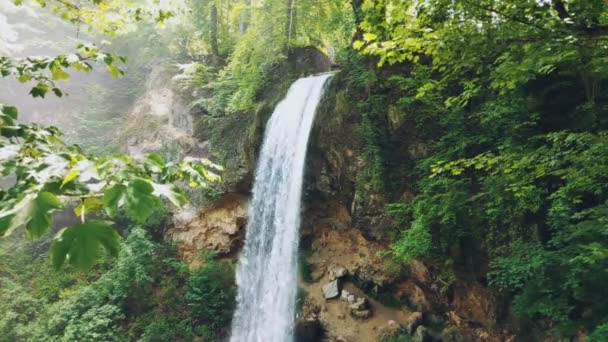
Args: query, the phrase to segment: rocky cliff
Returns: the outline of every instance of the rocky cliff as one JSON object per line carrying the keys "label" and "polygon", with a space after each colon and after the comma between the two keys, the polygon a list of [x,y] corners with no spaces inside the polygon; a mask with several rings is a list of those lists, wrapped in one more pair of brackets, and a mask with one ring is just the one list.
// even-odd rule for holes
{"label": "rocky cliff", "polygon": [[[512,318],[504,299],[476,279],[460,274],[450,265],[439,265],[431,260],[416,260],[408,265],[399,265],[391,260],[390,243],[401,227],[386,211],[387,204],[416,195],[409,180],[416,161],[425,156],[425,145],[404,113],[400,113],[391,99],[392,86],[386,82],[376,89],[359,88],[348,64],[331,83],[317,116],[310,143],[306,174],[302,229],[300,300],[297,333],[299,341],[381,341],[414,339],[420,341],[507,341],[520,328]],[[259,99],[259,105],[255,113],[244,113],[222,118],[198,117],[195,134],[209,146],[211,156],[228,169],[223,187],[225,194],[212,206],[196,213],[184,214],[167,236],[179,243],[183,257],[190,260],[200,251],[213,251],[225,257],[234,257],[240,247],[246,220],[246,209],[257,150],[261,141],[265,122],[291,82],[303,73],[326,71],[330,64],[317,52],[307,49],[293,54],[285,65],[277,67],[277,74]],[[383,77],[375,74],[368,77]]]}

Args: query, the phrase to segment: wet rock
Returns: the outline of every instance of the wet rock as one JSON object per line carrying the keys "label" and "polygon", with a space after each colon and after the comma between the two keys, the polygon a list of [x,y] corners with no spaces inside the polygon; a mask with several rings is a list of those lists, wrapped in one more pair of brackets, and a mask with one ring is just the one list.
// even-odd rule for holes
{"label": "wet rock", "polygon": [[413,341],[414,342],[429,342],[430,340],[430,336],[428,330],[425,326],[420,325],[416,330],[412,339]]}
{"label": "wet rock", "polygon": [[363,310],[364,310],[368,307],[368,303],[366,299],[367,298],[357,298],[355,302],[349,305],[349,308],[354,311]]}
{"label": "wet rock", "polygon": [[351,296],[350,292],[346,291],[348,290],[343,289],[341,292],[341,297],[340,297],[343,301],[347,301],[348,303],[348,297]]}
{"label": "wet rock", "polygon": [[340,294],[339,283],[340,282],[336,279],[323,286],[323,290],[324,298],[327,299],[332,299],[338,297]]}
{"label": "wet rock", "polygon": [[412,334],[416,331],[417,327],[421,325],[423,322],[423,314],[420,312],[413,312],[408,318],[405,323],[405,328],[407,333],[411,335]]}

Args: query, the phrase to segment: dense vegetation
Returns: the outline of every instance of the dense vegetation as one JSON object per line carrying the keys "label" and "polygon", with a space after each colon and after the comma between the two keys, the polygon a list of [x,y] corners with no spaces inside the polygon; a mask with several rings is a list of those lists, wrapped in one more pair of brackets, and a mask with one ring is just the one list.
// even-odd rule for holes
{"label": "dense vegetation", "polygon": [[83,274],[71,269],[61,272],[55,272],[47,255],[49,239],[25,243],[19,239],[3,241],[0,247],[0,304],[3,314],[0,320],[1,341],[88,341],[92,340],[115,341],[135,340],[156,341],[191,340],[198,336],[210,341],[218,340],[225,335],[230,322],[235,295],[232,265],[214,260],[213,256],[201,256],[204,266],[190,271],[187,265],[178,260],[174,247],[153,238],[153,234],[162,234],[165,224],[166,216],[158,214],[144,226],[123,222],[125,228],[121,233],[125,236],[120,253],[115,260],[104,258],[97,263],[92,271]]}
{"label": "dense vegetation", "polygon": [[589,340],[604,341],[608,322],[606,292],[603,286],[607,279],[608,243],[606,236],[608,149],[607,131],[606,52],[607,4],[603,1],[441,1],[367,1],[363,3],[362,39],[354,45],[367,54],[380,56],[380,64],[410,62],[411,72],[390,77],[405,94],[397,100],[402,113],[414,120],[417,133],[428,149],[426,158],[418,162],[415,176],[417,197],[406,203],[392,207],[407,223],[408,228],[393,246],[394,257],[404,261],[423,256],[453,260],[456,266],[493,286],[513,293],[515,312],[529,317],[550,319],[557,335],[574,336],[581,332],[589,333]]}
{"label": "dense vegetation", "polygon": [[[356,113],[365,167],[356,181],[366,196],[383,192],[395,202],[385,209],[397,229],[389,233],[392,259],[402,265],[420,257],[440,268],[446,289],[461,278],[479,282],[511,297],[514,312],[535,322],[546,335],[565,337],[587,336],[587,341],[605,341],[608,334],[608,211],[608,58],[608,4],[602,0],[446,0],[282,1],[192,0],[185,5],[152,10],[138,2],[93,0],[80,7],[62,1],[36,1],[53,6],[61,18],[87,28],[93,37],[110,34],[116,44],[150,45],[150,37],[168,40],[149,20],[166,23],[181,40],[155,57],[174,56],[171,62],[182,63],[176,82],[186,96],[200,126],[196,133],[215,143],[215,157],[228,160],[228,138],[240,139],[246,126],[227,137],[225,127],[242,121],[254,126],[257,113],[268,105],[265,98],[290,50],[311,45],[334,57],[343,69],[336,82],[348,85],[337,95],[349,112]],[[15,231],[0,247],[0,338],[11,340],[191,340],[197,337],[215,341],[225,336],[234,303],[233,267],[208,255],[201,256],[203,266],[191,270],[176,257],[175,250],[160,239],[166,222],[150,215],[161,206],[160,195],[181,206],[186,198],[172,183],[185,179],[202,186],[215,178],[201,165],[166,163],[157,153],[139,164],[125,156],[108,159],[59,142],[57,130],[17,124],[17,109],[5,104],[0,115],[0,169],[2,176],[17,175],[15,186],[0,190],[0,233]],[[32,97],[63,96],[61,84],[70,68],[89,72],[99,61],[113,76],[121,76],[128,58],[84,43],[75,53],[42,58],[0,57],[0,74],[31,85]],[[386,132],[389,121],[407,122],[421,156],[412,161],[394,152]],[[82,222],[63,231],[64,240],[53,239],[52,213],[75,199]],[[103,189],[91,190],[77,165],[95,163],[106,181]],[[89,106],[100,127],[109,123],[98,118],[120,110],[108,105],[114,97]],[[99,144],[87,130],[68,131],[68,140],[91,148]],[[136,67],[123,78],[130,91],[142,86],[146,68]],[[64,167],[44,179],[33,175],[50,166],[42,157],[62,158]],[[55,273],[47,256],[50,244],[56,267],[69,260],[66,270]],[[160,61],[140,52],[134,58],[147,67]],[[121,173],[99,167],[109,161],[125,165]],[[115,217],[113,228],[105,221],[84,219],[85,215]],[[85,245],[95,251],[78,258],[78,247]],[[89,90],[105,99],[109,88]],[[88,273],[78,273],[73,267],[92,268]],[[413,196],[400,196],[407,189]],[[26,236],[40,241],[23,241]]]}

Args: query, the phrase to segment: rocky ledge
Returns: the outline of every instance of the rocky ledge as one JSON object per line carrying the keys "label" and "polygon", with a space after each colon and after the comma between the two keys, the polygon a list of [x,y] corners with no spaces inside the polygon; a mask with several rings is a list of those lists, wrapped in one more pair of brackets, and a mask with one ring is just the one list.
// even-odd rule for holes
{"label": "rocky ledge", "polygon": [[232,193],[224,195],[210,208],[198,212],[194,209],[187,210],[176,215],[174,219],[175,228],[170,229],[167,235],[170,240],[177,242],[180,254],[184,260],[193,261],[200,252],[211,252],[223,256],[234,256],[238,251],[243,241],[247,219],[248,198],[241,194]]}

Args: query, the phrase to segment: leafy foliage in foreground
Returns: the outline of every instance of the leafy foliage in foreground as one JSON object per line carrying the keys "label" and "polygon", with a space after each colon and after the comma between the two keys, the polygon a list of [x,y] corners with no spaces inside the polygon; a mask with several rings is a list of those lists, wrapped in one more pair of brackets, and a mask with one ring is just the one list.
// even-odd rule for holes
{"label": "leafy foliage in foreground", "polygon": [[117,255],[119,248],[119,239],[110,222],[97,220],[85,220],[90,214],[114,217],[123,209],[129,217],[143,224],[161,203],[159,199],[164,198],[180,208],[186,201],[184,194],[174,183],[179,180],[196,187],[205,185],[210,181],[216,180],[217,176],[206,169],[201,160],[187,161],[181,164],[165,163],[159,154],[151,154],[141,162],[124,155],[105,157],[86,156],[77,146],[68,146],[61,140],[60,133],[56,128],[17,124],[17,108],[2,105],[0,113],[0,175],[6,178],[7,187],[0,190],[0,234],[7,236],[23,225],[28,238],[39,238],[49,231],[53,222],[53,212],[71,203],[76,205],[75,214],[82,222],[59,232],[51,249],[54,265],[59,268],[66,259],[74,266],[84,269],[91,268],[102,246],[111,255]]}
{"label": "leafy foliage in foreground", "polygon": [[[127,29],[130,23],[143,20],[145,18],[150,18],[159,24],[163,23],[174,15],[175,6],[159,6],[157,1],[145,7],[136,2],[124,0],[86,0],[74,2],[63,0],[33,0],[41,7],[48,7],[62,19],[76,25],[82,25],[90,30],[109,35],[117,34]],[[23,5],[24,0],[12,0],[14,4],[18,6]]]}
{"label": "leafy foliage in foreground", "polygon": [[102,61],[111,75],[115,77],[123,75],[124,71],[118,68],[116,63],[126,63],[126,58],[113,53],[102,52],[95,45],[89,44],[78,44],[76,53],[65,55],[60,55],[52,57],[37,57],[17,58],[4,56],[0,56],[0,74],[4,77],[13,77],[23,84],[32,81],[37,84],[31,89],[30,94],[34,98],[38,97],[42,98],[51,91],[58,97],[63,96],[63,91],[56,86],[56,81],[63,81],[68,79],[69,75],[66,70],[69,68],[88,73],[92,70],[92,62]]}
{"label": "leafy foliage in foreground", "polygon": [[[45,247],[49,243],[36,241],[32,242],[16,238],[0,241],[0,304],[3,314],[0,318],[0,334],[8,340],[80,341],[87,340],[121,341],[128,340],[155,341],[192,340],[198,337],[211,341],[219,341],[229,327],[234,300],[234,269],[209,258],[203,267],[189,272],[187,265],[176,259],[175,249],[165,243],[152,240],[147,231],[166,224],[165,219],[155,216],[145,228],[137,227],[128,228],[118,258],[112,262],[102,258],[86,276],[73,272],[55,272],[49,259],[45,257]],[[215,297],[209,302],[199,300],[190,293],[206,294],[209,289],[215,289],[227,295]],[[216,313],[219,308],[224,314],[217,316],[205,316],[200,313]],[[209,317],[205,321],[194,317]]]}

